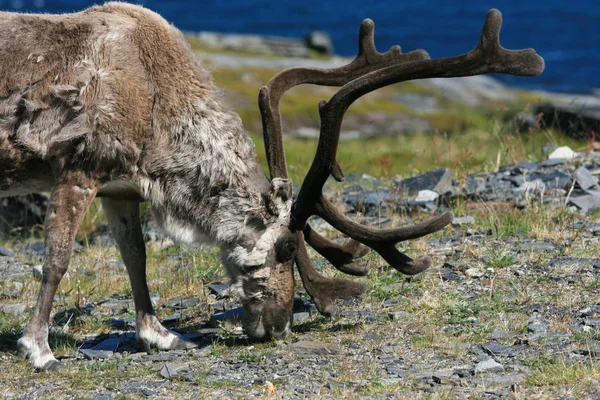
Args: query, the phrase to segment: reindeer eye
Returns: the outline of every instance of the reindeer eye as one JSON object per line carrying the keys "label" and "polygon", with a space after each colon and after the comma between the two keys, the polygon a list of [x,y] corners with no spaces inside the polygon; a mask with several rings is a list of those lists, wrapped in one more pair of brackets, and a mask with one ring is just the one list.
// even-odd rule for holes
{"label": "reindeer eye", "polygon": [[297,244],[295,238],[285,237],[279,239],[276,245],[276,258],[279,263],[285,263],[291,260],[295,256],[297,249]]}

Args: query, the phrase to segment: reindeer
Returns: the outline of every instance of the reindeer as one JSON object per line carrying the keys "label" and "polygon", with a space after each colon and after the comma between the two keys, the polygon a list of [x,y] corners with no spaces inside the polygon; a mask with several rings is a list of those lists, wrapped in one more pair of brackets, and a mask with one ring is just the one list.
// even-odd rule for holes
{"label": "reindeer", "polygon": [[[432,60],[423,49],[403,54],[397,45],[384,54],[374,49],[374,22],[365,19],[360,28],[358,56],[346,66],[331,69],[292,68],[279,73],[260,90],[259,99],[270,178],[266,177],[256,159],[255,149],[238,116],[223,106],[220,93],[179,32],[158,15],[141,7],[122,3],[109,3],[72,14],[54,15],[0,14],[0,197],[44,191],[51,192],[45,224],[45,256],[40,293],[31,319],[18,343],[18,356],[29,359],[35,368],[52,371],[61,367],[48,345],[48,329],[53,297],[69,263],[75,235],[84,213],[95,197],[99,197],[130,279],[136,312],[137,339],[143,349],[186,349],[194,345],[161,326],[151,304],[146,278],[146,254],[140,223],[139,202],[150,201],[157,223],[175,240],[185,243],[208,242],[220,247],[223,264],[245,312],[243,324],[248,336],[260,339],[284,337],[291,329],[294,288],[293,267],[295,263],[303,283],[321,314],[332,315],[336,299],[360,295],[366,287],[361,282],[323,277],[313,267],[305,244],[311,246],[341,272],[359,276],[368,274],[366,262],[354,261],[373,249],[400,273],[419,274],[433,263],[428,256],[415,261],[395,248],[396,243],[430,234],[445,227],[454,218],[450,211],[414,226],[377,230],[359,224],[343,215],[322,193],[322,187],[330,175],[339,182],[345,178],[336,157],[342,119],[347,108],[358,98],[383,86],[412,79],[498,73],[533,76],[542,73],[544,62],[532,49],[509,51],[499,45],[501,14],[496,10],[489,11],[478,46],[466,55]],[[330,100],[319,103],[321,126],[316,156],[295,199],[287,172],[279,104],[284,93],[299,83],[342,87]],[[316,233],[306,221],[316,214],[351,239],[342,246]]]}

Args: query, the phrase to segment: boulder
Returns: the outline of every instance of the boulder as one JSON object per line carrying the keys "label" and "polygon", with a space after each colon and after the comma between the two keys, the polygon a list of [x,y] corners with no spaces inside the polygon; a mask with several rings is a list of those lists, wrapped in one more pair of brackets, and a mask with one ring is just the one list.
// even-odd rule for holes
{"label": "boulder", "polygon": [[535,113],[540,116],[540,122],[542,127],[558,129],[575,138],[586,141],[595,140],[597,135],[600,130],[600,99],[596,99],[583,96],[573,99],[569,102],[562,103],[544,103],[536,107]]}
{"label": "boulder", "polygon": [[321,54],[330,55],[334,53],[334,50],[331,38],[328,33],[321,31],[314,31],[309,34],[305,39],[306,45],[311,49],[316,51]]}
{"label": "boulder", "polygon": [[405,179],[398,182],[395,181],[395,189],[399,191],[400,193],[410,197],[417,195],[421,191],[428,190],[443,194],[452,190],[453,178],[454,176],[452,171],[447,168],[442,168],[414,177]]}

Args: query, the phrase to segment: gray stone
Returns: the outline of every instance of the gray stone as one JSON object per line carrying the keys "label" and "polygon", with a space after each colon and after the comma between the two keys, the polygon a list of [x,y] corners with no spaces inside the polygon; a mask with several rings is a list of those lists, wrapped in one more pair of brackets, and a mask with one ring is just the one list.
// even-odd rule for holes
{"label": "gray stone", "polygon": [[190,368],[188,364],[184,363],[165,363],[161,369],[160,374],[166,379],[171,379],[176,377],[179,378],[188,378],[190,372]]}
{"label": "gray stone", "polygon": [[524,162],[519,162],[517,165],[519,169],[530,171],[534,171],[538,169],[538,165],[534,163]]}
{"label": "gray stone", "polygon": [[14,315],[23,314],[27,310],[27,306],[22,304],[0,304],[0,312],[1,312],[9,314],[16,314]]}
{"label": "gray stone", "polygon": [[599,327],[600,327],[600,318],[586,318],[584,322],[586,326]]}
{"label": "gray stone", "polygon": [[208,284],[208,288],[210,292],[216,295],[217,299],[228,298],[229,296],[229,289],[230,285],[226,283],[220,282],[213,282]]}
{"label": "gray stone", "polygon": [[414,177],[405,179],[397,183],[396,189],[407,196],[412,197],[422,190],[430,190],[442,194],[451,191],[453,178],[454,176],[452,171],[447,168],[442,168]]}
{"label": "gray stone", "polygon": [[113,352],[117,350],[120,345],[122,341],[121,337],[119,337],[113,336],[106,339],[101,342],[93,347],[92,346],[92,350],[105,351],[109,351]]}
{"label": "gray stone", "polygon": [[585,190],[598,184],[598,178],[591,174],[589,170],[582,166],[581,166],[575,171],[574,176],[576,181],[580,188]]}
{"label": "gray stone", "polygon": [[511,338],[513,335],[509,332],[498,327],[496,327],[490,335],[489,338],[491,340],[499,340]]}
{"label": "gray stone", "polygon": [[161,321],[163,325],[167,326],[171,326],[183,323],[183,322],[188,321],[191,317],[180,312],[171,315],[167,317]]}
{"label": "gray stone", "polygon": [[462,282],[466,280],[467,279],[463,276],[458,274],[448,269],[444,268],[440,268],[439,274],[442,280],[447,281],[451,281]]}
{"label": "gray stone", "polygon": [[415,201],[429,202],[433,202],[437,201],[440,195],[436,192],[431,190],[420,190],[417,195]]}
{"label": "gray stone", "polygon": [[45,252],[45,247],[43,242],[36,242],[29,244],[26,249],[27,252],[32,253],[36,255],[43,255]]}
{"label": "gray stone", "polygon": [[123,329],[135,329],[136,323],[136,319],[137,318],[134,317],[126,319],[111,318],[109,321],[110,325],[116,328]]}
{"label": "gray stone", "polygon": [[540,242],[529,241],[522,243],[520,247],[521,251],[550,251],[555,249],[555,247],[552,243],[546,242]]}
{"label": "gray stone", "polygon": [[479,278],[485,275],[485,271],[484,271],[479,268],[473,267],[474,268],[470,268],[465,271],[464,272],[465,275],[471,278]]}
{"label": "gray stone", "polygon": [[463,189],[465,195],[469,197],[478,197],[485,193],[486,189],[486,181],[485,177],[481,177],[467,176],[466,183]]}
{"label": "gray stone", "polygon": [[485,352],[491,356],[507,354],[511,352],[511,346],[507,346],[499,344],[494,342],[489,342],[491,343],[484,344],[482,347]]}
{"label": "gray stone", "polygon": [[527,376],[522,373],[509,373],[507,374],[500,374],[496,375],[482,376],[477,378],[477,383],[483,384],[486,387],[495,386],[508,387],[512,387],[513,385],[517,385]]}
{"label": "gray stone", "polygon": [[526,193],[524,194],[542,193],[546,190],[546,186],[541,179],[535,179],[535,180],[524,182],[519,187],[514,189],[514,192],[519,194]]}
{"label": "gray stone", "polygon": [[472,216],[465,216],[461,217],[455,217],[452,222],[452,225],[456,227],[467,225],[470,225],[475,223],[475,218]]}
{"label": "gray stone", "polygon": [[570,175],[560,171],[555,171],[541,178],[545,185],[547,189],[560,189],[569,190],[573,184],[573,180]]}
{"label": "gray stone", "polygon": [[399,311],[397,312],[392,312],[388,313],[388,317],[392,320],[395,321],[399,321],[405,319],[410,315],[408,312],[403,311]]}
{"label": "gray stone", "polygon": [[126,312],[134,310],[134,304],[133,300],[125,299],[113,299],[115,298],[100,302],[99,301],[98,306],[110,309],[111,310],[116,313]]}
{"label": "gray stone", "polygon": [[318,52],[322,54],[326,54],[328,55],[333,54],[334,50],[333,45],[331,38],[327,32],[319,31],[314,31],[309,34],[306,38],[306,43],[309,48]]}
{"label": "gray stone", "polygon": [[167,303],[167,306],[175,310],[178,310],[191,308],[201,303],[201,299],[197,297],[192,297],[194,298],[176,298],[172,300]]}
{"label": "gray stone", "polygon": [[542,162],[540,164],[541,167],[553,167],[559,165],[565,164],[568,160],[564,158],[558,158],[554,159],[549,159]]}
{"label": "gray stone", "polygon": [[289,346],[299,355],[330,355],[339,353],[339,348],[333,344],[302,340],[292,344]]}
{"label": "gray stone", "polygon": [[535,321],[531,323],[527,326],[527,328],[528,332],[535,333],[542,333],[547,332],[548,328],[549,328],[549,324],[543,321]]}
{"label": "gray stone", "polygon": [[41,281],[42,280],[43,272],[43,265],[39,264],[41,265],[37,265],[33,266],[32,271],[33,276],[35,280]]}
{"label": "gray stone", "polygon": [[571,149],[567,146],[561,146],[563,147],[559,147],[552,152],[548,157],[548,159],[571,159],[575,157],[576,153]]}
{"label": "gray stone", "polygon": [[549,263],[549,268],[565,267],[578,269],[590,267],[596,268],[600,268],[600,258],[587,258],[565,257],[554,257]]}
{"label": "gray stone", "polygon": [[98,359],[105,359],[109,358],[114,357],[114,353],[112,351],[106,350],[84,349],[80,349],[79,352],[83,354],[86,359],[91,359],[89,360]]}
{"label": "gray stone", "polygon": [[218,327],[223,324],[234,325],[240,322],[244,314],[244,310],[243,307],[236,307],[238,308],[231,309],[224,312],[215,313],[211,317],[209,322],[210,326],[214,327]]}
{"label": "gray stone", "polygon": [[0,246],[0,256],[6,256],[10,257],[14,255],[14,252],[2,246]]}
{"label": "gray stone", "polygon": [[298,313],[294,313],[293,315],[293,319],[294,323],[302,323],[309,319],[310,317],[310,313],[306,312],[302,312]]}
{"label": "gray stone", "polygon": [[148,355],[141,357],[142,361],[160,362],[173,361],[178,361],[182,359],[181,355],[172,352],[168,353],[164,353],[154,354]]}
{"label": "gray stone", "polygon": [[569,198],[569,204],[573,204],[583,212],[586,213],[592,210],[596,209],[600,207],[600,196],[598,196],[587,194],[589,195],[575,196]]}
{"label": "gray stone", "polygon": [[503,371],[504,367],[493,359],[489,357],[489,359],[482,361],[477,364],[476,363],[475,370],[474,368],[476,374]]}
{"label": "gray stone", "polygon": [[541,116],[541,123],[542,127],[549,127],[560,130],[577,139],[585,142],[589,142],[596,139],[596,135],[600,130],[600,109],[599,98],[592,96],[573,96],[565,95],[562,99],[554,94],[551,99],[547,99],[548,103],[539,104],[535,109],[535,113]]}

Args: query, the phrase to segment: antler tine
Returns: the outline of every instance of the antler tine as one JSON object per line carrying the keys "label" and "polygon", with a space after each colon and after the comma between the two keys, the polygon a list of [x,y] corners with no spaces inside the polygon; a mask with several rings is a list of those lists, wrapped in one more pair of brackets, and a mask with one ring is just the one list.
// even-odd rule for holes
{"label": "antler tine", "polygon": [[354,259],[365,256],[370,250],[368,247],[351,238],[345,245],[340,245],[327,239],[316,232],[307,224],[303,232],[305,241],[315,250],[330,262],[334,267],[342,272],[352,275],[359,276],[365,276],[368,272],[368,268],[365,262],[353,262]]}
{"label": "antler tine", "polygon": [[415,225],[411,225],[393,229],[373,229],[357,223],[336,210],[333,204],[322,196],[316,207],[316,214],[338,229],[354,239],[370,247],[382,256],[390,266],[407,275],[414,275],[423,271],[431,265],[431,260],[428,256],[418,260],[414,260],[397,250],[395,246],[398,242],[419,238],[440,230],[450,223],[454,217],[453,213],[449,211],[441,215]]}
{"label": "antler tine", "polygon": [[[482,31],[481,38],[476,48],[464,55],[449,58],[421,60],[400,65],[387,66],[357,78],[342,87],[329,102],[323,101],[318,105],[321,118],[321,129],[316,155],[301,188],[293,207],[291,229],[303,230],[310,215],[318,214],[342,232],[379,252],[385,259],[402,272],[410,273],[427,268],[430,262],[426,259],[416,262],[396,250],[389,238],[397,235],[399,240],[403,240],[404,234],[369,230],[351,221],[338,218],[341,214],[327,203],[322,195],[322,188],[329,175],[343,176],[341,169],[336,160],[337,149],[343,115],[354,101],[365,94],[382,87],[407,80],[438,77],[454,77],[476,75],[486,73],[504,73],[518,75],[538,75],[544,70],[544,61],[531,49],[509,51],[500,46],[499,36],[502,20],[501,13],[497,10],[493,9],[488,12]],[[452,214],[447,213],[427,223],[429,228],[417,226],[413,228],[418,237],[442,228],[452,220]],[[395,232],[406,232],[404,227]]]}
{"label": "antler tine", "polygon": [[271,178],[288,178],[282,134],[282,123],[279,108],[280,101],[284,93],[295,86],[306,83],[329,86],[341,86],[366,73],[380,69],[385,66],[400,64],[430,58],[424,50],[416,50],[403,55],[399,46],[394,46],[385,53],[380,53],[376,50],[374,42],[374,24],[372,20],[366,18],[361,24],[359,32],[358,55],[353,61],[342,67],[330,69],[299,67],[290,68],[281,72],[271,79],[259,92],[259,105],[263,126],[263,136]]}
{"label": "antler tine", "polygon": [[325,316],[332,316],[335,311],[335,300],[356,297],[362,294],[366,288],[364,284],[344,279],[336,279],[324,277],[316,271],[311,261],[301,233],[302,232],[298,232],[298,241],[299,245],[297,251],[295,259],[304,287],[311,296],[319,312]]}

